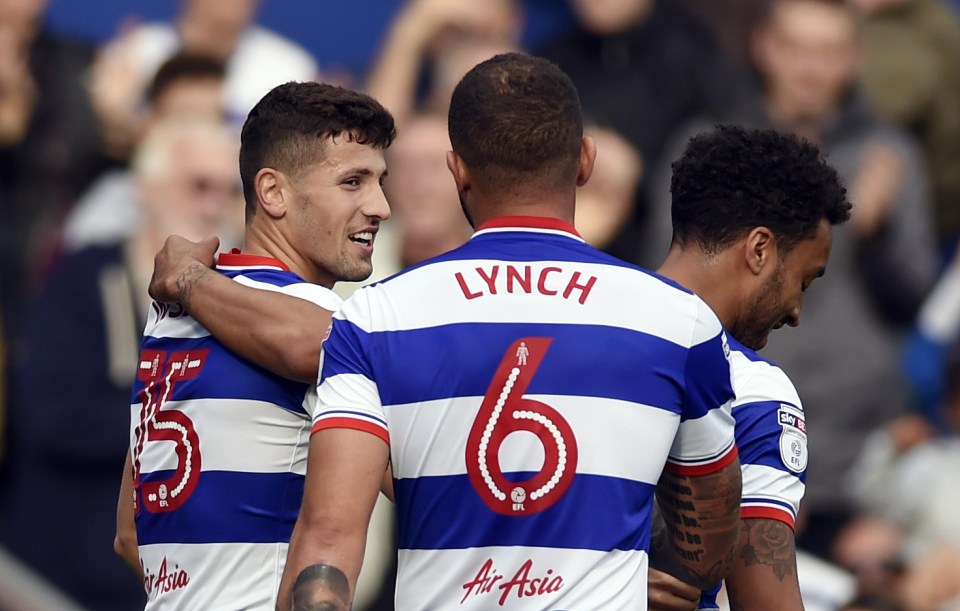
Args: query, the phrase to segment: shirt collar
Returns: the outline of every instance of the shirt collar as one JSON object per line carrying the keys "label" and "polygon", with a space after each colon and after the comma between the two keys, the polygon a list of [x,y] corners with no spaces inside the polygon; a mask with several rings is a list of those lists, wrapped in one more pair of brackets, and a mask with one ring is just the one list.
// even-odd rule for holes
{"label": "shirt collar", "polygon": [[553,234],[572,238],[582,242],[584,241],[575,228],[570,224],[558,218],[552,217],[522,216],[499,217],[489,220],[481,225],[473,235],[478,236],[493,233],[518,231]]}
{"label": "shirt collar", "polygon": [[221,269],[244,268],[270,269],[286,271],[290,271],[287,265],[280,260],[270,257],[256,255],[244,254],[238,248],[233,248],[229,253],[219,253],[217,260],[217,267]]}

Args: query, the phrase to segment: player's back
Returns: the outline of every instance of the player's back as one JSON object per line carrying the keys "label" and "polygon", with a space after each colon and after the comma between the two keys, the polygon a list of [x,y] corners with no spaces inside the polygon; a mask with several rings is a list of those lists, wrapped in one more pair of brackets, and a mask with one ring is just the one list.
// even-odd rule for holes
{"label": "player's back", "polygon": [[[149,609],[273,609],[285,560],[287,545],[302,499],[309,431],[309,412],[315,392],[312,386],[287,380],[245,361],[226,348],[180,308],[153,302],[145,332],[131,408],[131,446],[134,470],[137,534]],[[235,254],[221,255],[219,270],[245,284],[304,297],[327,308],[336,308],[340,301],[329,290],[306,283],[274,259]]]}
{"label": "player's back", "polygon": [[[716,409],[732,396],[720,325],[699,298],[651,274],[623,264],[587,246],[561,224],[541,221],[532,227],[486,226],[464,247],[356,294],[337,318],[325,349],[315,430],[353,418],[359,428],[385,427],[389,435],[398,515],[398,609],[574,608],[579,609],[644,608],[652,496],[683,418],[702,433],[697,441],[674,447],[671,458],[679,467],[710,467],[734,453],[731,434],[714,436]],[[358,411],[346,385],[376,393],[383,410]],[[693,369],[704,380],[701,392],[688,386]],[[346,346],[361,346],[359,355]]]}

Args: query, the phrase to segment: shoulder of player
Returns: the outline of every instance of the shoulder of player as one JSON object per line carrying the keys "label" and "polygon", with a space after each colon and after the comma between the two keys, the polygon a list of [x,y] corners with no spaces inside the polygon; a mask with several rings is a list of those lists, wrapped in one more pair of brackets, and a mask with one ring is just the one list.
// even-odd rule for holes
{"label": "shoulder of player", "polygon": [[802,403],[794,385],[787,375],[779,366],[761,357],[730,337],[731,356],[730,363],[734,388],[737,398],[733,407],[762,402],[787,403],[802,412]]}
{"label": "shoulder of player", "polygon": [[303,299],[331,312],[337,312],[344,302],[333,290],[320,285],[308,282],[292,272],[284,270],[266,268],[268,269],[243,269],[219,270],[234,281],[246,287],[275,292]]}

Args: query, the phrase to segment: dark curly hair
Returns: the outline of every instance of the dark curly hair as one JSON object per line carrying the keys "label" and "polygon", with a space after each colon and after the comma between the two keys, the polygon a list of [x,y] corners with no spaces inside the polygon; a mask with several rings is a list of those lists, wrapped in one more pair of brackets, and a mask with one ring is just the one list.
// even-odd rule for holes
{"label": "dark curly hair", "polygon": [[520,53],[508,53],[496,56],[477,65],[464,76],[453,92],[448,117],[448,129],[453,150],[459,154],[471,170],[474,180],[485,190],[505,191],[520,188],[538,189],[560,187],[573,180],[577,173],[583,125],[578,93],[570,78],[554,64],[544,59]]}
{"label": "dark curly hair", "polygon": [[796,136],[771,130],[748,129],[731,125],[722,125],[710,132],[699,134],[690,140],[682,156],[674,163],[671,183],[673,239],[676,243],[696,242],[706,252],[712,254],[723,249],[755,227],[765,226],[776,234],[781,251],[787,252],[803,240],[812,237],[824,218],[833,226],[849,219],[851,207],[841,180],[835,169],[828,165],[816,146]]}
{"label": "dark curly hair", "polygon": [[393,117],[379,102],[365,94],[328,84],[313,82],[288,82],[274,88],[263,97],[250,112],[242,128],[239,166],[245,199],[247,220],[251,219],[258,206],[257,197],[254,190],[254,177],[263,167],[270,167],[294,176],[307,166],[319,160],[323,154],[326,137],[344,135],[354,142],[384,149],[390,146],[397,134]]}

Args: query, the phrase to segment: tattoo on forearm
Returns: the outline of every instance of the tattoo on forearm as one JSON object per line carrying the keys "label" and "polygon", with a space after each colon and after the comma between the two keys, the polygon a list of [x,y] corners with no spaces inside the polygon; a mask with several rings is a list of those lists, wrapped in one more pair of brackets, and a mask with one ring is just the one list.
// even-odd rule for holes
{"label": "tattoo on forearm", "polygon": [[[739,463],[710,475],[693,478],[667,474],[662,477],[658,486],[657,494],[665,525],[666,536],[684,574],[674,576],[695,583],[717,583],[728,573],[735,559],[735,553],[731,538],[731,530],[739,520],[738,510],[740,499],[740,476]],[[715,550],[728,550],[719,556]]]}
{"label": "tattoo on forearm", "polygon": [[180,273],[176,280],[176,284],[180,303],[186,307],[188,307],[191,296],[197,285],[202,283],[203,279],[211,269],[199,263],[195,263],[190,265]]}
{"label": "tattoo on forearm", "polygon": [[796,556],[794,534],[788,525],[782,522],[766,519],[749,519],[742,522],[740,558],[746,566],[761,565],[769,566],[778,579],[782,582],[787,576],[796,573]]}
{"label": "tattoo on forearm", "polygon": [[293,585],[292,596],[292,611],[349,611],[351,607],[350,600],[350,587],[346,576],[339,568],[324,564],[317,564],[306,567],[299,575]]}
{"label": "tattoo on forearm", "polygon": [[671,541],[671,535],[664,520],[663,515],[655,502],[652,520],[649,560],[651,568],[667,573],[679,579],[683,579],[686,574],[686,570],[678,558],[675,550]]}

